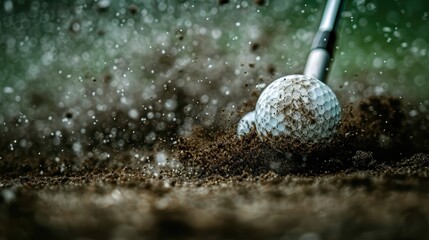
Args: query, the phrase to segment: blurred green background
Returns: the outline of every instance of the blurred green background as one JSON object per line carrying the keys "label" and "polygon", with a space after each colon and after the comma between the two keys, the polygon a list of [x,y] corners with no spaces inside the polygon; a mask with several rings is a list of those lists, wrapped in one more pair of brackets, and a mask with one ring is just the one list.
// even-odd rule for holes
{"label": "blurred green background", "polygon": [[[263,76],[264,81],[268,82],[280,76],[302,72],[309,49],[323,11],[325,2],[320,0],[266,1],[219,1],[110,1],[106,0],[94,1],[44,1],[4,0],[0,9],[0,94],[1,123],[20,114],[50,116],[50,104],[40,104],[35,107],[38,98],[49,98],[51,103],[60,108],[78,108],[90,94],[99,95],[101,103],[106,92],[93,85],[107,73],[111,75],[112,81],[109,86],[112,92],[124,97],[138,93],[144,99],[149,99],[150,91],[143,91],[151,84],[175,80],[171,71],[189,70],[188,78],[183,81],[197,84],[210,78],[219,80],[219,94],[228,95],[230,100],[238,104],[250,95],[243,92],[243,82],[249,83],[248,92],[258,83],[257,76]],[[334,63],[327,83],[341,95],[343,100],[352,102],[366,96],[384,94],[398,96],[413,104],[428,105],[429,88],[428,73],[429,6],[425,0],[397,1],[382,1],[348,0],[342,17]],[[211,85],[202,85],[193,94],[199,98]],[[254,70],[242,68],[248,64],[254,66]],[[265,72],[271,65],[273,76]],[[105,104],[117,104],[106,100]],[[254,75],[245,75],[252,71]]]}

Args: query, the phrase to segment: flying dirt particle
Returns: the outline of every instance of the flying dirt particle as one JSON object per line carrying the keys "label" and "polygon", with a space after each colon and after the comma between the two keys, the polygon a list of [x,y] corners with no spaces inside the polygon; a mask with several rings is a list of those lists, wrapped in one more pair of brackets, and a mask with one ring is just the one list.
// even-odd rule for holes
{"label": "flying dirt particle", "polygon": [[258,43],[252,43],[250,47],[250,48],[252,52],[256,51],[260,48],[260,44]]}
{"label": "flying dirt particle", "polygon": [[134,15],[138,13],[139,9],[135,4],[131,4],[130,6],[129,4],[128,11],[133,15]]}
{"label": "flying dirt particle", "polygon": [[108,74],[106,74],[103,78],[103,82],[106,83],[110,83],[112,79],[112,75]]}
{"label": "flying dirt particle", "polygon": [[101,29],[98,29],[100,30],[96,30],[98,31],[96,32],[98,36],[104,36],[105,35],[105,31]]}
{"label": "flying dirt particle", "polygon": [[218,0],[218,4],[221,5],[229,3],[229,0]]}
{"label": "flying dirt particle", "polygon": [[265,0],[254,0],[254,3],[259,6],[261,6],[265,5]]}
{"label": "flying dirt particle", "polygon": [[269,64],[267,67],[267,71],[270,75],[274,75],[276,70],[275,71],[275,66],[273,64]]}
{"label": "flying dirt particle", "polygon": [[176,31],[175,37],[180,41],[182,41],[184,38],[184,33],[182,29],[180,29]]}

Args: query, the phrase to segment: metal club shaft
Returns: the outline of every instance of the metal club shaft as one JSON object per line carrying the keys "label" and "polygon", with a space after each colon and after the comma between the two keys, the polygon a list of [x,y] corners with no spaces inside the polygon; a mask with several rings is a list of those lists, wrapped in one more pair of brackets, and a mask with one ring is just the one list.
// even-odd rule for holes
{"label": "metal club shaft", "polygon": [[336,31],[338,23],[340,18],[342,7],[344,0],[328,0],[324,11],[320,26],[317,33],[315,37],[305,66],[304,75],[314,77],[318,79],[323,82],[326,82],[326,79],[330,63],[333,56],[334,47],[336,39]]}

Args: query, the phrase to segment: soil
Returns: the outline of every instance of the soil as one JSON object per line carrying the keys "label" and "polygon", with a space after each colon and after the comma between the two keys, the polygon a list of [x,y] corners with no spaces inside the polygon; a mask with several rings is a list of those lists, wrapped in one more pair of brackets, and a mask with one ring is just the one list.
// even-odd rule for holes
{"label": "soil", "polygon": [[[6,154],[0,163],[0,239],[238,239],[429,239],[429,198],[429,166],[427,117],[410,117],[399,99],[390,97],[370,97],[359,102],[345,107],[343,113],[343,121],[336,137],[330,145],[313,149],[304,156],[285,157],[261,143],[254,133],[239,141],[235,135],[235,117],[225,121],[225,125],[214,128],[195,127],[190,136],[180,138],[172,144],[166,143],[169,159],[167,164],[157,164],[156,155],[144,159],[144,163],[131,156],[139,151],[135,146],[116,151],[113,157],[103,161],[95,161],[88,158],[78,161],[72,156],[63,155],[61,159],[53,159],[45,156]],[[243,113],[252,106],[254,99],[241,108]]]}

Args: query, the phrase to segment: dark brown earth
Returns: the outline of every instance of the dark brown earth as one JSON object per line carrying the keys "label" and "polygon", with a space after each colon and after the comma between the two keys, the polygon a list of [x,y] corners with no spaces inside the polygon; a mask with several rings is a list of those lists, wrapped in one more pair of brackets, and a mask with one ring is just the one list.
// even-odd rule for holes
{"label": "dark brown earth", "polygon": [[[7,154],[0,163],[0,239],[362,239],[429,239],[429,166],[427,117],[411,118],[406,113],[407,107],[402,105],[400,100],[392,97],[371,97],[358,103],[345,107],[341,129],[331,145],[314,149],[305,156],[285,157],[262,144],[254,134],[240,141],[236,138],[234,125],[237,119],[232,117],[224,126],[210,129],[197,126],[190,136],[181,138],[174,144],[167,143],[170,164],[162,167],[156,165],[152,155],[147,162],[141,162],[131,156],[140,149],[134,146],[116,151],[110,159],[95,161],[87,158],[78,162],[75,157],[63,155],[57,160],[44,156]],[[251,102],[243,108],[243,112],[252,106]]]}

